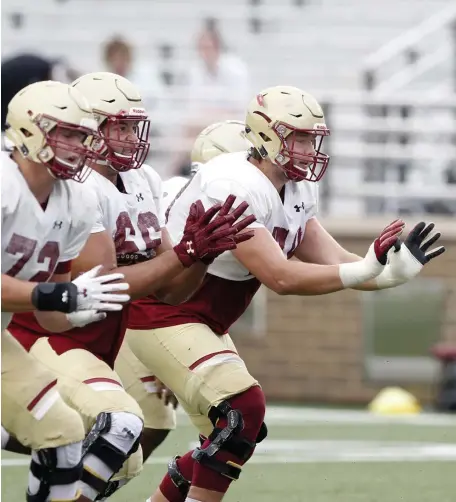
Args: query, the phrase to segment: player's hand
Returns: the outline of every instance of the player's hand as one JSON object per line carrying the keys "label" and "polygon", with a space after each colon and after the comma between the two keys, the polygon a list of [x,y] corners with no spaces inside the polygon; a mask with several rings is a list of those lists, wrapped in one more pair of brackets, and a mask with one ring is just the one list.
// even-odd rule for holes
{"label": "player's hand", "polygon": [[354,287],[377,277],[384,271],[387,261],[388,253],[393,246],[398,244],[399,237],[403,230],[405,223],[401,220],[396,220],[387,226],[375,240],[370,247],[366,255],[362,260],[350,263],[344,263],[339,265],[339,275],[344,288]]}
{"label": "player's hand", "polygon": [[445,252],[445,248],[441,246],[428,251],[440,238],[441,234],[438,232],[428,239],[427,239],[436,226],[432,223],[419,222],[411,231],[403,242],[398,241],[388,255],[388,263],[383,273],[378,277],[377,282],[379,289],[396,286],[407,282],[419,274],[424,265],[433,259]]}
{"label": "player's hand", "polygon": [[123,307],[123,303],[130,301],[130,296],[126,294],[113,293],[120,291],[124,291],[129,289],[129,285],[124,282],[112,282],[124,279],[124,275],[120,273],[116,273],[100,276],[99,274],[102,268],[102,264],[81,275],[71,282],[77,286],[78,293],[77,298],[77,311],[120,311]]}
{"label": "player's hand", "polygon": [[394,261],[400,262],[395,258],[400,257],[402,261],[412,261],[417,262],[422,266],[423,266],[446,251],[444,246],[440,246],[428,252],[429,248],[436,243],[441,236],[440,232],[435,233],[432,237],[427,240],[426,239],[431,233],[435,227],[434,223],[427,224],[424,222],[420,222],[411,230],[404,242],[395,247],[395,251],[390,253],[389,257],[391,264]]}
{"label": "player's hand", "polygon": [[379,237],[376,238],[373,244],[373,250],[375,254],[377,261],[382,265],[386,265],[388,257],[388,253],[391,248],[399,245],[399,237],[403,231],[405,224],[403,220],[399,219],[394,221],[383,230]]}
{"label": "player's hand", "polygon": [[230,211],[236,199],[235,195],[229,195],[223,205],[217,204],[205,211],[200,199],[191,205],[181,242],[173,248],[182,263],[186,268],[198,261],[202,261],[207,265],[223,252],[235,249],[239,243],[247,240],[254,236],[253,231],[239,233],[256,220],[255,216],[251,215],[239,220],[248,207],[248,202],[243,202],[231,212]]}
{"label": "player's hand", "polygon": [[169,388],[165,386],[163,382],[156,378],[155,382],[157,389],[157,394],[158,398],[164,401],[165,406],[171,403],[174,409],[177,409],[178,405],[178,401],[175,395]]}
{"label": "player's hand", "polygon": [[[234,216],[236,224],[234,226],[236,233],[229,237],[224,238],[219,241],[220,244],[225,244],[228,248],[232,246],[234,241],[235,245],[248,240],[254,236],[254,230],[239,233],[256,220],[256,218],[252,215],[249,216],[240,221],[237,220],[244,214],[245,210],[249,207],[247,202],[243,202],[234,210],[230,214],[229,212],[235,201],[235,196],[230,195],[225,202],[218,214],[220,216],[224,216],[228,214]],[[207,265],[211,264],[217,256],[218,256],[222,253],[207,253],[209,254],[200,260]],[[220,228],[222,229],[229,228],[230,223],[227,223]],[[204,210],[201,203],[201,208],[203,212]]]}

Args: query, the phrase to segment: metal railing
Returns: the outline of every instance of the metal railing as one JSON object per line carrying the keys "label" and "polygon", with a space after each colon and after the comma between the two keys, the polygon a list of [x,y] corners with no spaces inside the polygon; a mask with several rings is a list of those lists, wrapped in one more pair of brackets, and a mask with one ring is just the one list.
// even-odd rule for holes
{"label": "metal railing", "polygon": [[[449,58],[456,56],[456,3],[437,13],[422,23],[390,41],[365,59],[362,69],[365,89],[380,92],[390,92],[400,88],[422,74],[431,70]],[[456,90],[456,75],[454,75],[455,81]]]}

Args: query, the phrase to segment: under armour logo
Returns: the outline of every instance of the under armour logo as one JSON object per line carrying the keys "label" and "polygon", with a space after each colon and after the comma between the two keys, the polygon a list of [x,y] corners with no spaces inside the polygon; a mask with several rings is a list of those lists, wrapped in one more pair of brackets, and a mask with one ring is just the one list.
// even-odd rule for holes
{"label": "under armour logo", "polygon": [[64,304],[68,303],[68,297],[69,299],[68,291],[64,291],[62,294],[62,298],[61,299]]}
{"label": "under armour logo", "polygon": [[295,205],[294,207],[297,213],[298,211],[298,213],[302,210],[300,209],[305,210],[305,207],[304,202],[300,202],[302,203],[299,205]]}
{"label": "under armour logo", "polygon": [[186,242],[187,248],[187,253],[190,254],[194,254],[195,252],[192,246],[192,241],[188,241]]}
{"label": "under armour logo", "polygon": [[142,193],[138,193],[137,195],[136,193],[137,202],[144,200],[144,197]]}
{"label": "under armour logo", "polygon": [[61,229],[63,224],[63,221],[55,221],[53,225],[53,229]]}

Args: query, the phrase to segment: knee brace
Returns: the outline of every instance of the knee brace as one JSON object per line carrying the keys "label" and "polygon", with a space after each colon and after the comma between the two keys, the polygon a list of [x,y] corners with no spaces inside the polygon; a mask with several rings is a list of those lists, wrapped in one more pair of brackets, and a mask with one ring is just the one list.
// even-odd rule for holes
{"label": "knee brace", "polygon": [[26,498],[27,502],[41,502],[57,500],[66,500],[70,501],[79,499],[79,492],[78,485],[82,475],[83,467],[81,455],[82,449],[82,444],[80,442],[56,448],[44,449],[32,452],[32,458],[30,466],[29,483]]}
{"label": "knee brace", "polygon": [[182,457],[176,456],[168,462],[168,475],[172,482],[182,495],[184,497],[186,497],[191,485],[191,481],[186,478],[182,473],[178,466],[177,461]]}
{"label": "knee brace", "polygon": [[139,440],[143,426],[142,419],[130,413],[123,412],[103,413],[98,415],[95,423],[83,443],[83,455],[84,469],[81,480],[92,490],[85,494],[93,497],[95,493],[101,498],[108,485],[110,478],[121,468],[124,463],[139,447]]}
{"label": "knee brace", "polygon": [[[195,449],[192,456],[195,461],[232,480],[236,480],[240,477],[241,466],[250,458],[257,444],[264,440],[267,435],[267,426],[262,420],[264,413],[264,398],[260,388],[254,387],[248,396],[250,389],[243,395],[237,396],[230,401],[224,401],[217,406],[210,408],[209,417],[215,428],[208,438],[200,437],[201,447]],[[253,400],[248,404],[250,408],[257,406],[257,412],[251,413],[248,419],[251,423],[247,423],[242,410],[245,398]],[[215,457],[220,450],[233,454],[240,462],[222,461]],[[247,437],[246,428],[257,431],[253,440]],[[261,425],[255,427],[254,421],[258,423],[257,416],[261,416]],[[227,424],[223,428],[216,425],[222,420]],[[238,405],[240,409],[233,408]],[[261,392],[261,400],[259,394]]]}

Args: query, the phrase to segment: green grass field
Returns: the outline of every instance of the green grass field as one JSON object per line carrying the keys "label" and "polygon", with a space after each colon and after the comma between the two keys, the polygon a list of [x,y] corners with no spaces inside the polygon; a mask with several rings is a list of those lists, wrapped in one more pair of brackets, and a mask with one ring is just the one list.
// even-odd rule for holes
{"label": "green grass field", "polygon": [[[453,502],[456,498],[456,416],[422,414],[418,416],[390,418],[373,416],[360,411],[270,407],[267,416],[270,433],[267,440],[259,446],[256,453],[224,500],[231,502]],[[196,434],[185,418],[180,416],[179,427],[160,448],[140,476],[112,497],[112,502],[144,502],[156,487],[166,469],[166,462],[171,455],[185,452],[196,439]],[[2,458],[2,502],[23,502],[27,476],[26,457],[4,454]]]}

